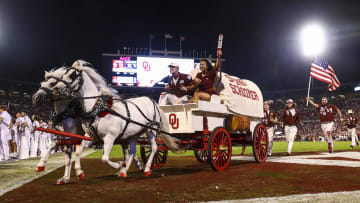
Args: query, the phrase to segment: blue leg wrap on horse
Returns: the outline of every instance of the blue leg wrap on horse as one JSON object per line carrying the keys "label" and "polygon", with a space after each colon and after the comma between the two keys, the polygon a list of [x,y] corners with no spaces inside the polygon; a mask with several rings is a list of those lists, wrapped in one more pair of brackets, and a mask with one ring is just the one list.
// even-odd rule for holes
{"label": "blue leg wrap on horse", "polygon": [[130,152],[128,153],[132,154],[136,154],[136,139],[132,139],[130,142]]}

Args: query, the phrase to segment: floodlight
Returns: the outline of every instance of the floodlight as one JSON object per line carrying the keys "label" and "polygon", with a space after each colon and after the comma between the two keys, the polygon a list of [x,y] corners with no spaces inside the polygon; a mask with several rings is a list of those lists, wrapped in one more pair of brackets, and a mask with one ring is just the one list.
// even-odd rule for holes
{"label": "floodlight", "polygon": [[321,54],[324,51],[325,47],[325,42],[326,40],[325,33],[321,27],[321,26],[314,24],[309,25],[305,26],[301,33],[301,41],[303,49],[303,53],[307,56],[313,56]]}

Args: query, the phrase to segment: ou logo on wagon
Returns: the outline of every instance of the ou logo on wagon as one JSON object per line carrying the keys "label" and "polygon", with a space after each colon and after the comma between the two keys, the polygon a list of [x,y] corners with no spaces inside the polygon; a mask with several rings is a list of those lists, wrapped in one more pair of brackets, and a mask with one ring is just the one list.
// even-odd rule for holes
{"label": "ou logo on wagon", "polygon": [[176,114],[172,113],[170,114],[169,115],[169,123],[173,129],[178,129],[179,127],[179,118],[177,118]]}

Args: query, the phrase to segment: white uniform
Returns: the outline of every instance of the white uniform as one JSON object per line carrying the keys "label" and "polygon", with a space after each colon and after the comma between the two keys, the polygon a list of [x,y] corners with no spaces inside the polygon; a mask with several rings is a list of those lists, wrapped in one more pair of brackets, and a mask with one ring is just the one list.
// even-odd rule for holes
{"label": "white uniform", "polygon": [[[40,132],[39,141],[40,156],[42,157],[46,155],[47,150],[48,146],[48,140],[49,134],[45,132]],[[47,129],[48,127],[46,123],[45,122],[40,124],[40,127],[43,128]]]}
{"label": "white uniform", "polygon": [[30,157],[37,157],[38,147],[39,149],[39,143],[40,131],[34,130],[39,127],[40,127],[40,125],[39,121],[35,120],[32,124],[33,132],[32,143],[31,148]]}
{"label": "white uniform", "polygon": [[15,122],[14,127],[13,125],[14,134],[14,138],[15,138],[14,142],[16,142],[17,150],[17,155],[19,155],[20,150],[21,146],[20,145],[21,133],[20,128],[17,127],[19,123],[19,127],[21,122],[21,117],[18,117]]}
{"label": "white uniform", "polygon": [[9,126],[11,121],[11,117],[9,113],[6,111],[0,114],[0,115],[3,119],[0,124],[0,134],[2,146],[2,153],[3,157],[1,157],[2,159],[7,160],[9,159],[9,148],[8,144],[9,136],[11,140],[11,136]]}
{"label": "white uniform", "polygon": [[30,153],[31,145],[31,136],[32,124],[31,120],[28,116],[24,116],[23,118],[23,122],[26,122],[27,124],[24,129],[24,133],[28,144],[29,149],[29,153]]}
{"label": "white uniform", "polygon": [[[30,146],[30,135],[29,137],[30,131],[28,130],[24,130],[28,127],[23,127],[23,124],[25,121],[26,120],[25,117],[19,117],[20,124],[19,128],[20,142],[19,159],[27,159],[29,158]],[[28,136],[25,135],[28,134]]]}

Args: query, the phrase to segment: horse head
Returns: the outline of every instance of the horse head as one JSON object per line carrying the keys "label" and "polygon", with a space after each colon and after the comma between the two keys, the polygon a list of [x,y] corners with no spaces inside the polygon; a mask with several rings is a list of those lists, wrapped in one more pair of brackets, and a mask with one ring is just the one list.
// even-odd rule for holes
{"label": "horse head", "polygon": [[61,76],[65,73],[66,69],[65,67],[59,67],[61,68],[51,70],[50,72],[45,71],[44,77],[45,79],[44,81],[40,83],[40,87],[36,93],[32,96],[32,100],[33,104],[49,104],[54,98],[54,88],[61,79]]}

